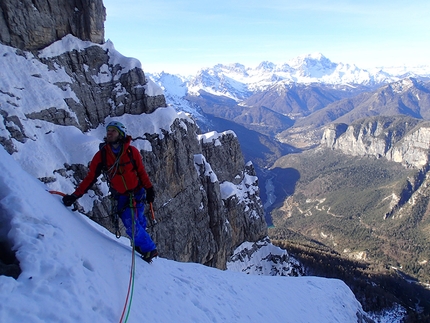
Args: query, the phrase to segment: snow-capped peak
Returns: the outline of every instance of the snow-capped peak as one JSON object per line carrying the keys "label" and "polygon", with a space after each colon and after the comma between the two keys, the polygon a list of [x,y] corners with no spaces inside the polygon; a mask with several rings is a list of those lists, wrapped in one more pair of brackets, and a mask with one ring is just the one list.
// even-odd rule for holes
{"label": "snow-capped peak", "polygon": [[268,61],[262,61],[256,68],[256,70],[267,71],[267,72],[271,72],[275,71],[277,67],[276,64],[273,63]]}
{"label": "snow-capped peak", "polygon": [[161,87],[165,92],[175,96],[184,97],[187,93],[187,88],[186,84],[187,78],[177,75],[161,72],[162,73],[150,74],[146,74]]}
{"label": "snow-capped peak", "polygon": [[300,56],[288,62],[288,63],[296,72],[299,77],[320,78],[331,74],[336,70],[337,64],[332,62],[320,53],[316,53]]}
{"label": "snow-capped peak", "polygon": [[311,67],[317,65],[329,69],[334,67],[338,64],[336,64],[332,62],[322,54],[320,53],[311,53],[313,54],[302,55],[288,61],[287,64],[291,66],[292,68],[299,69],[304,67],[305,66]]}
{"label": "snow-capped peak", "polygon": [[244,77],[248,76],[247,72],[247,68],[242,64],[238,63],[234,63],[226,65],[222,64],[218,64],[213,67],[213,69],[217,74],[221,73],[226,74],[236,74],[236,75]]}
{"label": "snow-capped peak", "polygon": [[417,81],[414,79],[409,77],[398,81],[399,82],[394,82],[387,85],[386,88],[388,88],[397,93],[402,93],[407,91],[412,87],[417,85]]}

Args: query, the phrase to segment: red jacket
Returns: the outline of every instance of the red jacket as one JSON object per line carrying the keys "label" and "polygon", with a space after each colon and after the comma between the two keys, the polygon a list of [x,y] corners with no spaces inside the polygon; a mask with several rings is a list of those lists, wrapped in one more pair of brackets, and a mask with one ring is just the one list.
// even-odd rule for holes
{"label": "red jacket", "polygon": [[[102,155],[101,150],[105,148],[106,154],[106,172],[110,183],[110,187],[115,191],[121,194],[125,193],[127,191],[134,190],[142,187],[146,189],[152,187],[152,184],[142,162],[141,156],[138,150],[134,147],[130,145],[131,141],[131,137],[127,135],[126,141],[120,151],[119,162],[115,163],[117,161],[117,157],[112,150],[110,144],[104,145],[94,156],[90,164],[88,174],[79,185],[73,194],[80,197],[86,193],[97,180],[103,169]],[[136,166],[136,170],[132,161],[129,156],[128,149],[130,149]]]}

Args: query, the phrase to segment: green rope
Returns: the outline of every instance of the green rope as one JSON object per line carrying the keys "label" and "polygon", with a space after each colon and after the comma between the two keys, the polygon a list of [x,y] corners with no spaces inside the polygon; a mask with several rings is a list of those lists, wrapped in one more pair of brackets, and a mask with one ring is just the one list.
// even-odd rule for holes
{"label": "green rope", "polygon": [[136,207],[134,198],[132,193],[130,193],[130,206],[131,210],[132,226],[132,268],[133,266],[132,275],[132,288],[130,298],[129,305],[126,317],[125,322],[127,322],[130,312],[134,289],[135,268],[135,215],[135,209]]}
{"label": "green rope", "polygon": [[[132,300],[134,291],[135,269],[135,207],[136,207],[134,198],[132,193],[130,193],[130,204],[132,223],[132,254],[131,279],[131,293],[129,288],[130,293],[127,297],[125,306],[121,317],[120,322],[121,323],[124,315],[125,308],[128,307],[127,312],[125,319],[122,323],[126,323],[128,320],[131,308]],[[130,298],[128,297],[130,294]]]}

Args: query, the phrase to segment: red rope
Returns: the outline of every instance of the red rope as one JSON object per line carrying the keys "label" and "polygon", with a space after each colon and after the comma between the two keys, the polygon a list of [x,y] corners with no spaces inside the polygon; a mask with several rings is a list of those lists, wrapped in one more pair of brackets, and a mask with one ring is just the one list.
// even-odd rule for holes
{"label": "red rope", "polygon": [[126,311],[131,288],[132,284],[134,267],[135,257],[134,247],[133,246],[132,255],[132,265],[130,271],[130,276],[128,288],[127,294],[123,310],[121,317],[119,322],[121,323],[123,321],[124,315]]}

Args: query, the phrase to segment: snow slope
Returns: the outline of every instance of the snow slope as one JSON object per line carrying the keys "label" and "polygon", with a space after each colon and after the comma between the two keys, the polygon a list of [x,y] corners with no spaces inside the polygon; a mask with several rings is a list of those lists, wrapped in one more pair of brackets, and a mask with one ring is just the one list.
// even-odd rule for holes
{"label": "snow slope", "polygon": [[[7,238],[19,260],[22,272],[17,280],[10,277],[0,276],[0,322],[99,322],[119,322],[127,293],[132,255],[128,240],[124,237],[118,240],[111,234],[85,217],[64,207],[59,196],[49,194],[43,184],[23,170],[13,158],[1,146],[0,157],[0,223],[2,230],[7,231]],[[131,310],[128,322],[196,322],[319,322],[357,322],[357,312],[361,312],[361,306],[346,285],[340,280],[311,277],[284,277],[256,276],[227,271],[222,271],[196,264],[175,262],[158,257],[151,265],[137,258],[135,279]]]}

